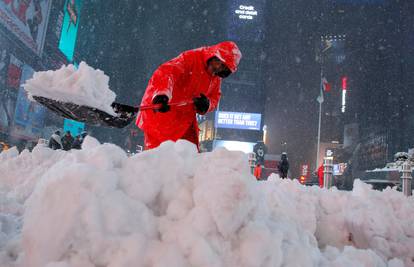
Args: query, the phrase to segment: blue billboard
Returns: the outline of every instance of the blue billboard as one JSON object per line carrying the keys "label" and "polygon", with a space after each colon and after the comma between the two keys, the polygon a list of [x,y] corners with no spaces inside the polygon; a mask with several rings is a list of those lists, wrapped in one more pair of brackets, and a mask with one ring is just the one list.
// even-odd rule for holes
{"label": "blue billboard", "polygon": [[215,115],[215,127],[218,128],[240,129],[247,130],[260,130],[261,124],[261,114],[257,113],[247,113],[233,112],[217,111]]}
{"label": "blue billboard", "polygon": [[28,65],[24,65],[22,69],[22,73],[20,83],[20,88],[18,93],[15,111],[14,116],[14,134],[21,136],[32,138],[40,136],[42,132],[44,126],[45,110],[42,106],[35,102],[28,100],[27,93],[22,86],[26,80],[32,77],[34,72],[32,68]]}
{"label": "blue billboard", "polygon": [[85,123],[80,122],[68,119],[64,119],[64,124],[63,128],[65,133],[68,131],[70,131],[72,136],[76,137],[77,136],[81,134],[85,127]]}
{"label": "blue billboard", "polygon": [[64,16],[62,26],[61,34],[59,44],[59,48],[66,57],[70,63],[73,59],[77,35],[79,24],[79,20],[82,2],[81,0],[66,0],[64,8]]}

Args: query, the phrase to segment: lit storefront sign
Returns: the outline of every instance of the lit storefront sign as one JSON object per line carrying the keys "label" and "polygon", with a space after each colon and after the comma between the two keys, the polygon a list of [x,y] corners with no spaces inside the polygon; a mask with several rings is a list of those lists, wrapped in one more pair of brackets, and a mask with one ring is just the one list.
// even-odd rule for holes
{"label": "lit storefront sign", "polygon": [[343,175],[347,166],[347,163],[341,163],[337,164],[334,164],[334,174],[335,176],[339,176]]}
{"label": "lit storefront sign", "polygon": [[240,151],[246,153],[252,153],[255,143],[245,142],[236,141],[220,140],[215,140],[214,143],[214,149],[218,148],[220,147],[225,148],[230,151]]}

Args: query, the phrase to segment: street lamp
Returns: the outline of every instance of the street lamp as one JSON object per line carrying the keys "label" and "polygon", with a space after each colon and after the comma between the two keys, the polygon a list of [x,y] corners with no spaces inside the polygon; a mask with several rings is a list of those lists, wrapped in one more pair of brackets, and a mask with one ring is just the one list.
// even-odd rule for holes
{"label": "street lamp", "polygon": [[[321,133],[322,108],[322,105],[324,101],[323,89],[324,85],[323,86],[324,74],[323,68],[324,60],[324,55],[328,50],[332,48],[332,40],[336,40],[337,36],[321,36],[321,41],[324,45],[325,46],[321,46],[319,60],[320,58],[320,93],[318,97],[317,96],[317,101],[319,104],[319,110],[318,129],[317,146],[316,163],[315,170],[317,170],[319,166],[320,141]],[[338,37],[342,38],[342,35]]]}
{"label": "street lamp", "polygon": [[267,145],[267,125],[264,125],[263,128],[263,143]]}
{"label": "street lamp", "polygon": [[[315,170],[317,170],[319,166],[319,162],[320,144],[321,128],[322,110],[322,105],[324,101],[322,89],[321,87],[321,90],[320,94],[317,99],[317,102],[319,102],[319,110],[318,129],[317,146],[316,163]],[[321,81],[321,85],[322,87],[322,79]],[[321,70],[321,74],[322,76],[322,72]]]}
{"label": "street lamp", "polygon": [[282,143],[281,141],[282,149],[283,151],[281,152],[286,152],[287,154],[287,143],[288,142],[284,141]]}
{"label": "street lamp", "polygon": [[[320,72],[320,93],[316,101],[319,103],[319,114],[318,127],[317,148],[316,163],[315,170],[317,170],[320,165],[319,161],[321,136],[321,132],[322,110],[322,105],[324,101],[324,97],[323,93],[324,89],[324,78],[326,82],[324,75],[324,56],[326,52],[330,50],[334,46],[334,42],[341,41],[345,41],[346,36],[345,34],[339,35],[329,35],[321,36],[321,43],[323,44],[320,48],[319,52]],[[345,102],[347,82],[347,78],[343,76],[342,83],[343,93],[342,100],[342,105],[341,110],[344,114],[345,108],[346,103]]]}

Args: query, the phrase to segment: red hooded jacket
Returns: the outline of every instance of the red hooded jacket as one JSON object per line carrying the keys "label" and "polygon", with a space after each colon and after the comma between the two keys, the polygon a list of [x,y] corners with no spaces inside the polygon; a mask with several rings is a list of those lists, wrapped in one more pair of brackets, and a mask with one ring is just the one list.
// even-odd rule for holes
{"label": "red hooded jacket", "polygon": [[[220,98],[221,92],[221,78],[207,73],[207,60],[215,56],[222,60],[233,73],[237,70],[237,67],[241,58],[241,53],[237,46],[234,42],[226,41],[213,46],[200,48],[183,52],[177,57],[163,64],[155,71],[150,80],[142,100],[141,105],[151,105],[153,98],[157,95],[168,95],[170,103],[192,102],[194,97],[198,97],[202,94],[206,95],[210,101],[209,113],[216,108]],[[170,111],[165,113],[146,111],[139,112],[136,122],[136,125],[143,130],[146,135],[156,138],[161,142],[168,140],[175,141],[183,137],[189,128],[196,123],[196,112],[193,104],[176,107],[172,106]]]}
{"label": "red hooded jacket", "polygon": [[256,167],[254,169],[254,175],[258,181],[259,180],[261,179],[262,167],[260,165],[256,165]]}

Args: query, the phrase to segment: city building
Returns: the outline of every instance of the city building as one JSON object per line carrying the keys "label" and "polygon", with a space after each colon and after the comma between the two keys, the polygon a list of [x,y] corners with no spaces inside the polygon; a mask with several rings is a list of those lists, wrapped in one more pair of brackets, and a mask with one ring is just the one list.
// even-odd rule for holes
{"label": "city building", "polygon": [[[79,1],[60,0],[56,1],[47,0],[43,1],[0,1],[0,141],[13,145],[17,145],[19,149],[32,146],[40,137],[48,138],[53,131],[63,127],[63,119],[53,114],[38,104],[29,100],[22,86],[27,79],[31,78],[34,72],[43,70],[56,69],[63,65],[73,61],[73,57],[69,59],[62,50],[60,45],[63,37],[71,33],[72,28],[77,28],[80,10]],[[65,39],[64,44],[74,48],[75,40],[70,45],[70,39]]]}
{"label": "city building", "polygon": [[[344,69],[348,79],[347,109],[344,117],[345,125],[353,124],[351,135],[358,131],[358,138],[354,138],[354,143],[349,154],[356,153],[359,162],[358,166],[359,172],[377,167],[382,167],[387,162],[393,159],[393,155],[399,151],[406,151],[414,145],[411,135],[413,124],[409,114],[413,109],[412,104],[413,94],[411,89],[414,57],[411,52],[414,28],[410,14],[414,11],[414,4],[406,1],[399,1],[383,0],[366,2],[362,1],[336,1],[335,14],[332,18],[347,36],[346,45],[346,61]],[[349,138],[349,126],[344,131],[344,140]]]}
{"label": "city building", "polygon": [[[206,150],[210,150],[217,147],[225,147],[231,150],[240,150],[246,152],[253,152],[253,148],[255,144],[263,139],[263,122],[265,98],[263,74],[265,31],[266,27],[265,20],[266,1],[262,0],[252,0],[248,2],[235,0],[229,0],[227,2],[225,34],[227,39],[235,41],[242,52],[243,56],[237,73],[224,80],[222,84],[222,95],[219,107],[215,113],[208,115],[204,122],[201,122],[201,135],[202,147]],[[204,135],[204,133],[213,133],[209,134]]]}

